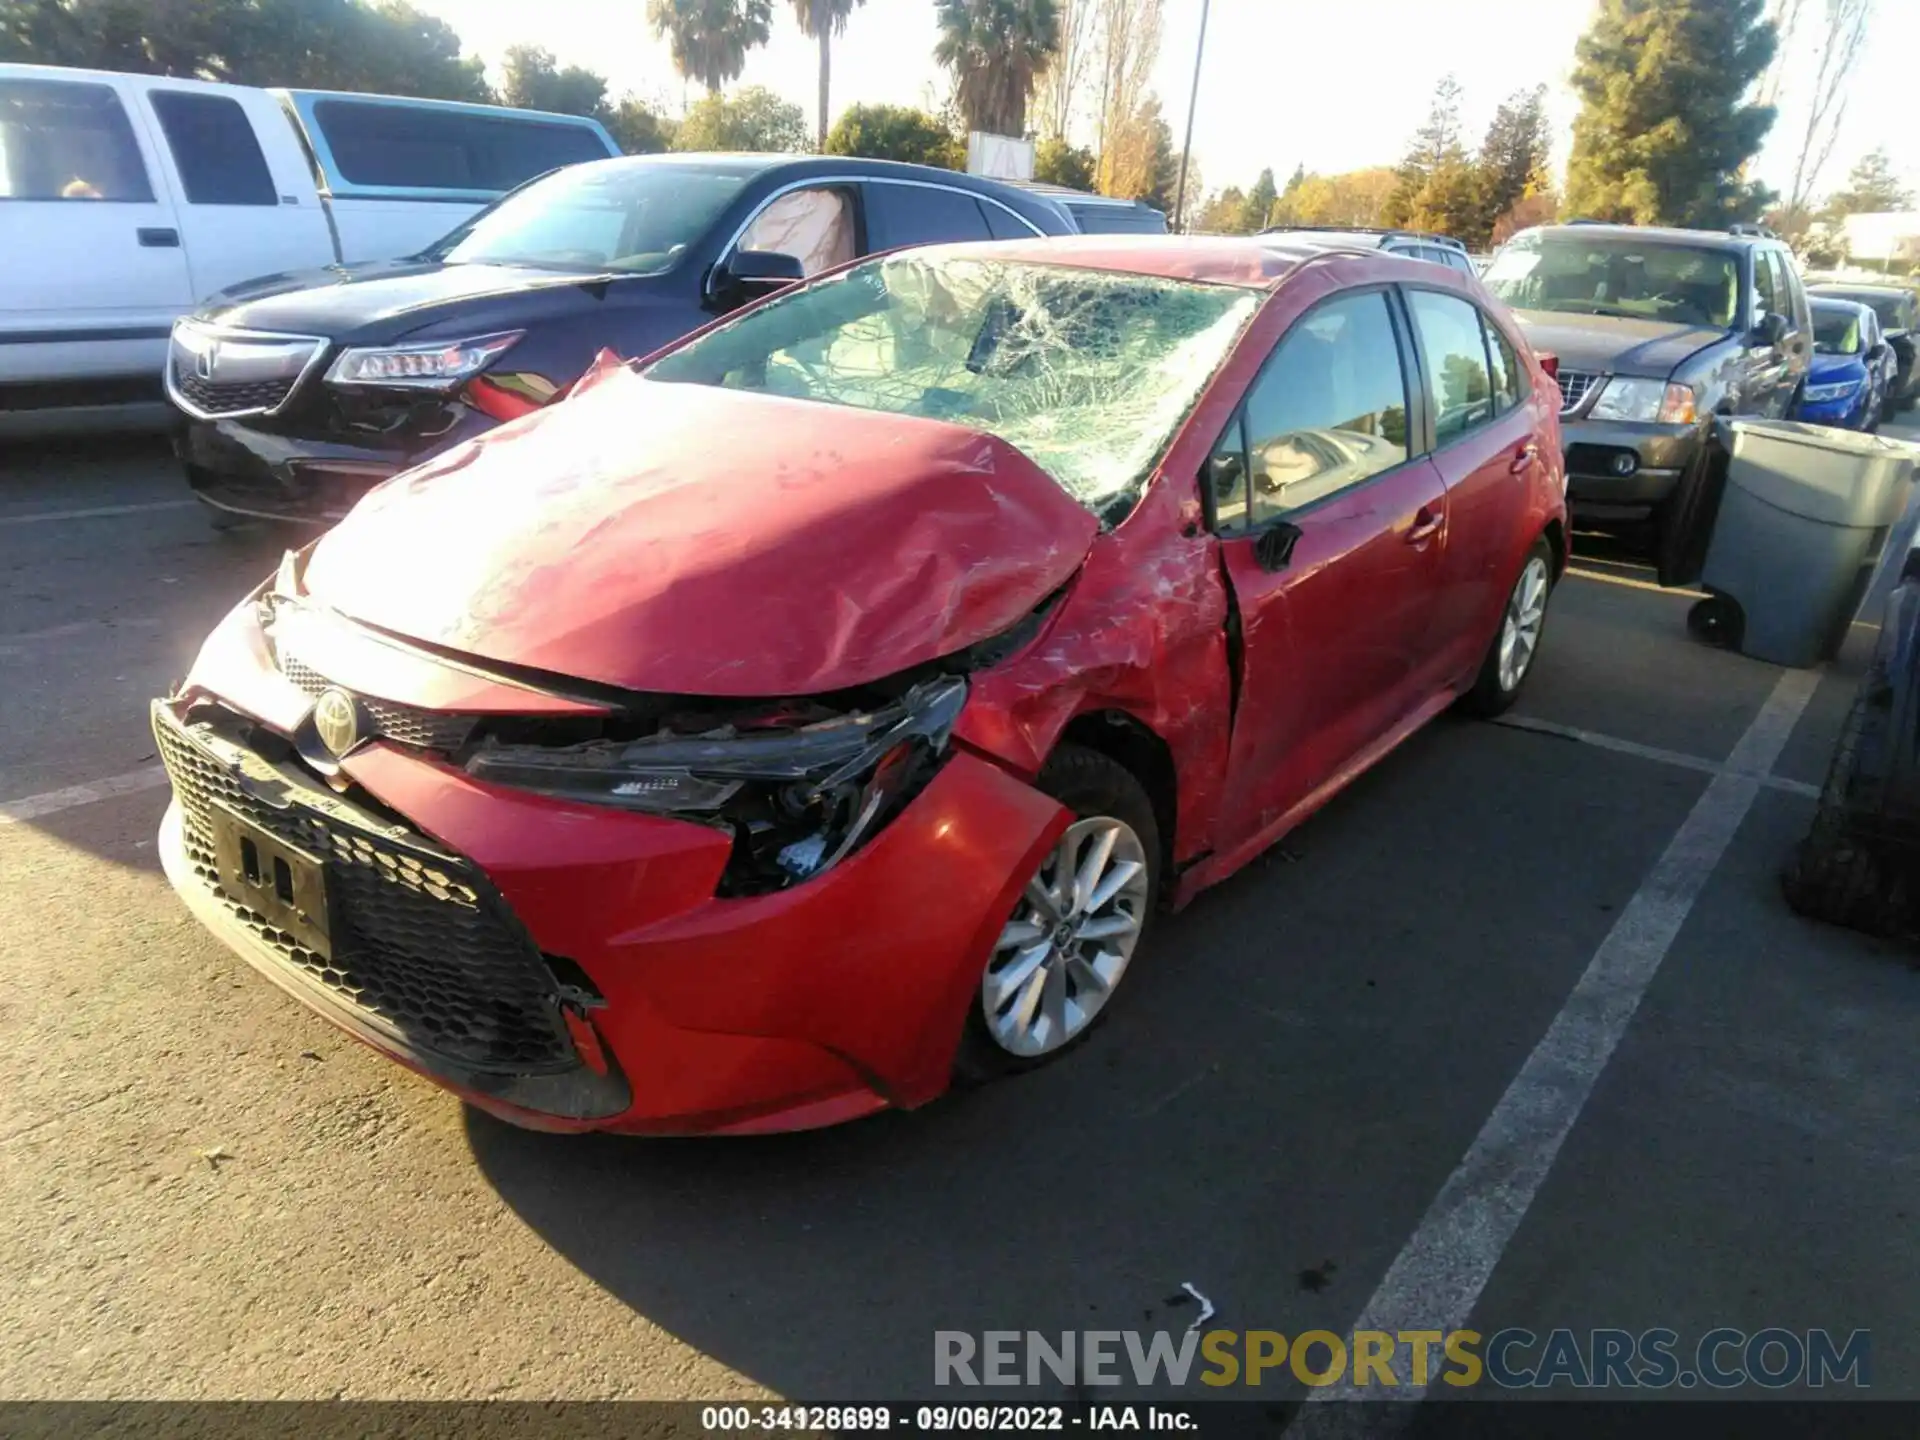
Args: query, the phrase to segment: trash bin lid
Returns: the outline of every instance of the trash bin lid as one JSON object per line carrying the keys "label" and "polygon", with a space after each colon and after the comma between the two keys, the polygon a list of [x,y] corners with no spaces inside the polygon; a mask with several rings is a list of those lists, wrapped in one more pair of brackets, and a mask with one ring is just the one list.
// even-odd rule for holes
{"label": "trash bin lid", "polygon": [[1871,527],[1890,523],[1905,501],[1904,492],[1896,493],[1900,481],[1911,481],[1920,465],[1920,447],[1884,436],[1789,421],[1737,418],[1721,422],[1730,433],[1731,461],[1727,480],[1767,504],[1811,520],[1832,525]]}

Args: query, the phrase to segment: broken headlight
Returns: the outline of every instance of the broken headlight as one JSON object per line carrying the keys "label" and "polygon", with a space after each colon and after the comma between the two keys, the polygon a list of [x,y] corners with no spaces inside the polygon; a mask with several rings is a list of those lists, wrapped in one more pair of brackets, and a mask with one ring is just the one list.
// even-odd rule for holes
{"label": "broken headlight", "polygon": [[887,705],[804,724],[727,725],[687,735],[665,727],[650,736],[626,742],[600,740],[565,747],[487,742],[466,761],[467,773],[482,781],[572,800],[708,823],[731,832],[735,849],[721,887],[724,894],[763,893],[824,874],[888,821],[930,775],[966,699],[966,681],[942,676],[916,685]]}

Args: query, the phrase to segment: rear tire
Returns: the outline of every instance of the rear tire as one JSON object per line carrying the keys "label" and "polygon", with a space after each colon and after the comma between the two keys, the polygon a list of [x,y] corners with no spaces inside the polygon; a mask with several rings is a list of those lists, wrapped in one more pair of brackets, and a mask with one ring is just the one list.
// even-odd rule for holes
{"label": "rear tire", "polygon": [[1499,622],[1473,686],[1461,697],[1460,706],[1466,713],[1482,718],[1492,718],[1508,710],[1517,700],[1532,670],[1544,629],[1545,615],[1553,584],[1554,559],[1551,548],[1544,537],[1533,542],[1502,610]]}
{"label": "rear tire", "polygon": [[[1065,743],[1053,753],[1038,777],[1037,788],[1069,809],[1077,819],[1059,845],[1042,859],[990,956],[969,1009],[954,1067],[957,1082],[978,1083],[1045,1065],[1081,1044],[1106,1017],[1145,939],[1160,893],[1163,858],[1154,807],[1145,789],[1127,769],[1103,753]],[[1091,889],[1095,897],[1110,882],[1115,892],[1099,904],[1074,905],[1071,868],[1088,862],[1103,845],[1109,857]],[[1068,903],[1054,907],[1072,913],[1045,914],[1033,898],[1035,885]],[[1031,985],[1035,1004],[1028,1006],[1029,1023],[1023,1028],[1016,1017]],[[1067,931],[1092,928],[1095,938],[1074,940]],[[1024,928],[1035,932],[1017,941],[1006,939]],[[1063,944],[1051,944],[1048,932],[1059,932]],[[1070,1017],[1091,1009],[1091,1014],[1075,1024]],[[1131,862],[1140,868],[1130,877],[1123,867]]]}
{"label": "rear tire", "polygon": [[1789,906],[1803,916],[1880,936],[1896,935],[1905,929],[1905,898],[1893,891],[1892,878],[1878,856],[1853,830],[1847,799],[1859,764],[1861,741],[1868,725],[1884,712],[1885,678],[1876,668],[1863,683],[1844,723],[1808,836],[1799,842],[1781,874],[1782,891]]}

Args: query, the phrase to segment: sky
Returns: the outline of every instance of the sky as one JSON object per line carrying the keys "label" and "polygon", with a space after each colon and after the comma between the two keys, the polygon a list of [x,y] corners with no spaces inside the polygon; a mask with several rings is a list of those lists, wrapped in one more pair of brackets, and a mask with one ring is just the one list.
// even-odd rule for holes
{"label": "sky", "polygon": [[[1564,164],[1577,102],[1566,84],[1576,40],[1591,18],[1595,0],[1241,0],[1212,0],[1193,127],[1194,156],[1205,186],[1248,185],[1269,165],[1283,183],[1296,164],[1325,173],[1396,162],[1424,116],[1436,81],[1450,72],[1464,89],[1462,119],[1469,146],[1475,145],[1498,103],[1512,91],[1547,83],[1558,165]],[[545,45],[564,64],[581,64],[609,77],[612,96],[629,90],[674,110],[704,92],[675,75],[665,43],[651,35],[640,0],[416,0],[415,5],[451,23],[497,78],[501,55],[517,42]],[[1920,109],[1913,104],[1913,71],[1920,62],[1920,2],[1877,0],[1869,40],[1853,80],[1843,127],[1817,194],[1840,185],[1855,159],[1878,144],[1910,186],[1920,191]],[[938,106],[948,81],[930,57],[936,35],[933,0],[865,0],[834,49],[832,110],[857,102]],[[811,122],[816,106],[817,50],[798,28],[787,0],[777,0],[772,43],[752,54],[739,84],[762,84],[801,106]],[[1177,140],[1187,117],[1202,0],[1164,0],[1165,30],[1154,83]],[[1777,122],[1755,169],[1760,179],[1784,192],[1792,179],[1814,54],[1804,33],[1791,48]]]}

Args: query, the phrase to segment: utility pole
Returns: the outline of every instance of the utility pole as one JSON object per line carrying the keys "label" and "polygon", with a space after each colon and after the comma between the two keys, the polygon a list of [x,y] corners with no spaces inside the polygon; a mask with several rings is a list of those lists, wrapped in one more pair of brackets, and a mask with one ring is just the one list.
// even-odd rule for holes
{"label": "utility pole", "polygon": [[1205,42],[1210,0],[1202,0],[1200,26],[1186,128],[1177,181],[1174,226],[1175,232],[1184,233],[1184,208],[1185,190]]}

